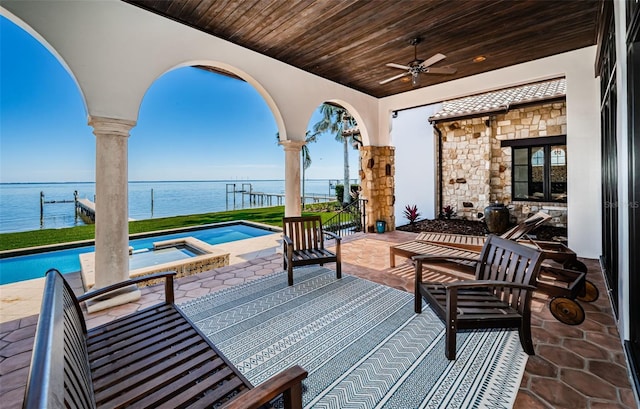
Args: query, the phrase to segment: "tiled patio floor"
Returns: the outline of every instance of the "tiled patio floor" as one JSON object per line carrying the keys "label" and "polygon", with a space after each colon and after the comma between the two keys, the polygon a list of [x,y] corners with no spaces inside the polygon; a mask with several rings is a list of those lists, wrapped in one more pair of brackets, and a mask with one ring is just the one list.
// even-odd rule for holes
{"label": "tiled patio floor", "polygon": [[[555,320],[542,300],[536,303],[533,318],[533,337],[537,356],[530,356],[514,408],[637,408],[629,382],[623,353],[598,264],[595,260],[584,260],[589,268],[589,279],[597,285],[601,296],[595,303],[581,303],[586,312],[586,321],[578,326],[567,326]],[[343,272],[397,288],[412,291],[412,267],[407,263],[399,262],[397,268],[389,269],[389,245],[413,239],[414,234],[397,231],[392,233],[359,235],[345,240],[342,248]],[[21,407],[37,318],[36,315],[0,324],[0,393],[3,408]],[[179,279],[176,283],[176,302],[181,303],[220,289],[239,284],[282,269],[281,255],[273,254],[243,263]],[[143,297],[137,302],[88,316],[88,326],[99,325],[113,318],[155,303],[163,296],[161,286],[143,288]]]}

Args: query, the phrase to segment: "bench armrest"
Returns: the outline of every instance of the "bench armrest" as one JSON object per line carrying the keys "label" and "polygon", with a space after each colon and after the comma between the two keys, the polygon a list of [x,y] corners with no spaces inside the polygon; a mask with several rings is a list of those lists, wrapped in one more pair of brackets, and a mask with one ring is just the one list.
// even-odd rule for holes
{"label": "bench armrest", "polygon": [[527,290],[536,290],[536,287],[534,286],[523,284],[507,282],[496,280],[469,280],[465,281],[461,281],[448,283],[441,283],[444,288],[447,289],[474,288],[497,287],[502,288],[513,288]]}
{"label": "bench armrest", "polygon": [[247,391],[237,396],[233,400],[222,407],[225,409],[251,409],[258,408],[267,403],[282,393],[284,393],[285,409],[293,409],[302,408],[302,390],[301,383],[303,379],[307,378],[308,372],[298,365],[296,365],[285,370],[277,374],[253,389]]}
{"label": "bench armrest", "polygon": [[100,296],[118,289],[127,287],[132,285],[151,280],[165,278],[165,299],[168,304],[172,304],[174,302],[173,279],[177,272],[164,272],[127,280],[104,287],[77,297],[79,303],[84,302],[90,299]]}
{"label": "bench armrest", "polygon": [[283,237],[283,242],[288,246],[292,246],[293,244],[293,243],[290,237],[286,235],[283,234],[282,239]]}

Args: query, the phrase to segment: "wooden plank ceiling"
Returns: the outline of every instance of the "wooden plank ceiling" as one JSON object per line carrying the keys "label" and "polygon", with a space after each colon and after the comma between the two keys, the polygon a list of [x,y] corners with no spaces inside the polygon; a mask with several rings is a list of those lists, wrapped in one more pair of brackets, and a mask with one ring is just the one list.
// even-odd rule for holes
{"label": "wooden plank ceiling", "polygon": [[[404,72],[399,69],[385,67],[386,63],[409,64],[414,58],[414,49],[409,43],[412,38],[419,37],[423,40],[417,47],[418,58],[424,60],[436,53],[446,54],[446,58],[432,67],[454,67],[458,71],[453,75],[420,74],[420,86],[427,86],[596,44],[597,15],[601,0],[316,0],[177,0],[171,1],[125,0],[133,4],[333,81],[377,97],[382,97],[412,90],[411,81],[396,80],[380,86],[379,81]],[[484,62],[473,62],[476,56],[485,56]]]}

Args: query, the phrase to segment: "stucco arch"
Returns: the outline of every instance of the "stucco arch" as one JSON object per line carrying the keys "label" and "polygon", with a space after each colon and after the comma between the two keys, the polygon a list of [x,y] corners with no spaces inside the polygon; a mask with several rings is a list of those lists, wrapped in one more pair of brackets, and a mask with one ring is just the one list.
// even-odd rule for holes
{"label": "stucco arch", "polygon": [[370,140],[367,125],[363,117],[355,106],[348,102],[344,100],[340,99],[331,99],[324,101],[329,103],[341,106],[349,112],[349,114],[353,116],[358,126],[362,140],[363,145],[370,145]]}
{"label": "stucco arch", "polygon": [[251,83],[263,97],[274,114],[282,141],[304,141],[309,115],[322,101],[337,99],[356,114],[360,125],[367,124],[367,141],[373,144],[377,141],[378,99],[311,74],[263,55],[117,0],[105,0],[98,2],[71,2],[60,0],[38,2],[38,7],[33,7],[31,2],[5,0],[2,6],[36,29],[57,51],[57,55],[63,56],[67,66],[73,68],[74,78],[81,88],[88,116],[136,121],[141,101],[151,84],[164,73],[179,66],[198,63],[211,64],[230,71]]}
{"label": "stucco arch", "polygon": [[32,27],[24,21],[0,5],[0,16],[2,16],[26,32],[48,50],[49,52],[65,70],[71,78],[75,84],[82,100],[83,105],[86,115],[88,112],[88,107],[84,92],[76,76],[60,53],[39,33]]}
{"label": "stucco arch", "polygon": [[[147,85],[145,94],[156,80],[169,72],[180,68],[196,66],[204,66],[216,69],[220,69],[233,74],[250,84],[260,94],[270,110],[276,122],[278,130],[280,136],[280,140],[287,140],[287,133],[283,116],[279,108],[274,99],[263,85],[257,80],[241,69],[225,62],[210,60],[191,60],[177,64],[154,77],[152,81]],[[144,95],[143,95],[139,102],[138,107],[141,105]],[[139,115],[139,107],[138,112]]]}

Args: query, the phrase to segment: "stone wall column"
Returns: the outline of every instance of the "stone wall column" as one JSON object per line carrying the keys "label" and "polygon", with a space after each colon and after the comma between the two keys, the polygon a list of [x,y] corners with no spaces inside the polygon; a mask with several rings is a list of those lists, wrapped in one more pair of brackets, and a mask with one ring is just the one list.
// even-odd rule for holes
{"label": "stone wall column", "polygon": [[290,217],[301,216],[301,195],[300,176],[301,162],[300,164],[301,149],[305,142],[303,141],[281,141],[279,144],[283,146],[285,153],[285,216]]}
{"label": "stone wall column", "polygon": [[[130,129],[135,125],[135,121],[101,117],[90,117],[89,125],[93,127],[96,138],[96,204],[95,227],[95,289],[100,288],[129,279],[128,228],[128,139]],[[140,293],[136,286],[105,297],[87,306],[90,312],[125,303],[140,298]]]}
{"label": "stone wall column", "polygon": [[360,150],[361,171],[360,175],[362,187],[361,197],[367,200],[366,209],[366,232],[372,232],[376,231],[376,223],[378,220],[385,221],[387,231],[395,230],[395,218],[394,214],[395,196],[395,186],[394,182],[395,168],[395,148],[388,146],[363,146]]}

